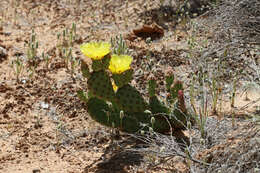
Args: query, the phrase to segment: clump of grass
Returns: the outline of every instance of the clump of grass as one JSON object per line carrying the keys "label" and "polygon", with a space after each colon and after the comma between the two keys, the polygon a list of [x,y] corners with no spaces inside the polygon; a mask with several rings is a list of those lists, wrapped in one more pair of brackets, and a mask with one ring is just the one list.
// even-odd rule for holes
{"label": "clump of grass", "polygon": [[111,43],[111,47],[113,47],[113,49],[112,53],[119,55],[124,54],[125,54],[125,55],[129,53],[129,50],[124,39],[123,38],[123,37],[120,33],[120,36],[116,36],[115,38],[111,38],[110,43]]}
{"label": "clump of grass", "polygon": [[57,34],[58,43],[57,47],[59,52],[59,56],[63,59],[67,70],[69,70],[72,78],[75,70],[75,68],[79,63],[79,62],[73,55],[72,49],[74,45],[75,41],[77,37],[77,28],[75,23],[72,23],[72,24],[71,28],[65,28],[62,32],[62,34],[60,33]]}
{"label": "clump of grass", "polygon": [[20,77],[23,72],[24,68],[24,65],[22,60],[17,56],[15,60],[12,61],[12,65],[14,72],[16,76],[16,80],[18,84],[20,81]]}
{"label": "clump of grass", "polygon": [[230,103],[232,109],[233,108],[235,107],[235,99],[237,87],[237,82],[238,82],[236,78],[233,80],[232,89],[232,91],[230,99],[230,100],[231,105]]}
{"label": "clump of grass", "polygon": [[[217,62],[216,69],[216,71],[212,72],[211,78],[210,81],[210,88],[212,100],[212,114],[217,115],[218,115],[220,119],[222,106],[221,101],[220,103],[218,102],[222,100],[221,99],[223,88],[222,86],[224,85],[220,77],[223,72],[223,68],[222,59],[224,58],[219,58]],[[223,57],[226,58],[227,56],[227,51],[228,50],[224,51]],[[219,108],[218,110],[218,106],[219,104]]]}
{"label": "clump of grass", "polygon": [[49,68],[50,58],[48,54],[45,54],[43,51],[42,56],[42,57],[45,62],[45,66],[48,71]]}
{"label": "clump of grass", "polygon": [[202,138],[204,138],[206,137],[205,126],[208,116],[208,100],[206,86],[207,88],[206,83],[207,77],[208,77],[204,70],[206,70],[202,67],[200,67],[200,70],[198,75],[199,87],[199,93],[201,97],[200,101],[200,105],[198,113],[199,113],[199,117],[196,117],[196,120],[200,130]]}
{"label": "clump of grass", "polygon": [[28,70],[26,70],[30,72],[30,75],[28,76],[32,77],[34,74],[38,64],[37,55],[38,51],[39,43],[36,39],[36,34],[33,28],[31,35],[31,37],[29,41],[26,46],[27,48],[27,52],[28,66]]}

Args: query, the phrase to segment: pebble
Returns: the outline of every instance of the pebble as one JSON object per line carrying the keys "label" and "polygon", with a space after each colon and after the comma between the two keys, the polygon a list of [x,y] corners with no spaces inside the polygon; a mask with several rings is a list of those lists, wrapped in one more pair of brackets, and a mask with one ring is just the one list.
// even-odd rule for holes
{"label": "pebble", "polygon": [[41,172],[40,169],[34,169],[33,168],[32,173],[40,173]]}
{"label": "pebble", "polygon": [[44,102],[40,102],[40,104],[41,108],[46,109],[50,108],[49,107],[49,104],[48,104]]}
{"label": "pebble", "polygon": [[7,57],[7,53],[6,49],[0,46],[0,58],[6,58]]}

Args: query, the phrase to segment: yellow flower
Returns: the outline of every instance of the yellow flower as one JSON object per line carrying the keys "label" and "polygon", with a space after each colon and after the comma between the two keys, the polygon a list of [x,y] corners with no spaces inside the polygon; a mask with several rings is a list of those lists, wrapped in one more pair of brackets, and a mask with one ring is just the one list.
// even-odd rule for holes
{"label": "yellow flower", "polygon": [[80,49],[84,55],[94,60],[98,60],[102,59],[105,55],[109,54],[110,52],[111,45],[109,43],[105,42],[89,42],[91,43],[86,43],[81,45],[80,48]]}
{"label": "yellow flower", "polygon": [[114,74],[120,74],[129,69],[133,59],[131,56],[125,55],[119,55],[113,54],[111,57],[109,68],[110,71]]}

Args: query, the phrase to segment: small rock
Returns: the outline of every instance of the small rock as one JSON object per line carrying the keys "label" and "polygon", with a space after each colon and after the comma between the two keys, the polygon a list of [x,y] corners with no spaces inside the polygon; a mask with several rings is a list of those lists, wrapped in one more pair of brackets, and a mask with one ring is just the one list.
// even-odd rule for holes
{"label": "small rock", "polygon": [[6,49],[0,46],[0,63],[7,59],[7,53]]}
{"label": "small rock", "polygon": [[21,81],[24,85],[27,81],[26,79],[21,79]]}
{"label": "small rock", "polygon": [[40,169],[34,169],[33,168],[32,173],[40,173],[41,172]]}
{"label": "small rock", "polygon": [[50,108],[49,107],[49,104],[48,104],[44,102],[40,102],[40,104],[41,108],[46,109]]}

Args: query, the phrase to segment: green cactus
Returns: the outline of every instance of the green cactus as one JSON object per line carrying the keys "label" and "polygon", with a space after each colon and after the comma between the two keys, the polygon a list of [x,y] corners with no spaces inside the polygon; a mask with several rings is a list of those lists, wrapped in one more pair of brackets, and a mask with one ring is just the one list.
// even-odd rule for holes
{"label": "green cactus", "polygon": [[172,100],[176,100],[178,96],[178,92],[179,90],[183,90],[183,86],[182,82],[177,80],[178,81],[173,82],[175,83],[171,85],[170,92],[171,98]]}
{"label": "green cactus", "polygon": [[155,115],[155,122],[153,126],[153,130],[156,132],[163,133],[167,133],[171,131],[171,127],[173,127],[171,123],[169,125],[170,120],[169,122],[169,117],[165,114],[166,115],[162,114],[157,114],[159,115]]}
{"label": "green cactus", "polygon": [[148,81],[149,79],[148,86],[148,91],[149,97],[154,97],[156,93],[157,84],[156,83],[155,77],[153,75],[149,76],[149,77]]}
{"label": "green cactus", "polygon": [[120,74],[113,74],[112,77],[114,80],[116,85],[120,88],[125,85],[129,83],[132,79],[133,71],[134,70],[130,69]]}
{"label": "green cactus", "polygon": [[89,68],[87,64],[83,61],[81,61],[81,68],[82,74],[85,78],[89,78],[91,76]]}
{"label": "green cactus", "polygon": [[166,80],[166,88],[168,92],[170,91],[171,87],[172,83],[173,85],[174,79],[174,75],[172,74],[168,74],[164,77],[166,77],[165,82]]}
{"label": "green cactus", "polygon": [[176,129],[184,129],[186,125],[186,123],[189,117],[185,104],[183,90],[179,90],[177,96],[177,100],[178,100],[173,110],[170,114],[171,119],[171,123],[174,127]]}
{"label": "green cactus", "polygon": [[115,95],[110,78],[108,74],[104,71],[102,70],[100,71],[91,73],[91,77],[88,80],[88,88],[91,95],[99,98],[105,100],[109,101],[113,101],[115,97]]}
{"label": "green cactus", "polygon": [[[170,131],[170,124],[173,129],[183,128],[182,123],[181,123],[174,118],[169,118],[167,114],[159,113],[161,114],[155,114],[154,117],[154,123],[152,124],[151,120],[152,116],[148,113],[139,113],[141,112],[135,113],[124,113],[127,114],[122,117],[120,117],[120,113],[121,112],[116,109],[114,109],[113,104],[110,106],[103,100],[94,97],[89,99],[87,99],[85,95],[81,95],[80,97],[82,101],[84,101],[87,105],[88,112],[91,117],[96,121],[105,126],[117,128],[124,132],[133,133],[137,132],[142,129],[143,130],[147,131],[150,129],[147,127],[153,127],[153,130],[160,133],[166,133]],[[146,126],[144,127],[140,124],[145,124]],[[81,92],[80,91],[79,95],[83,93]],[[176,113],[175,111],[174,115],[174,117]]]}
{"label": "green cactus", "polygon": [[168,114],[169,112],[169,108],[168,108],[160,101],[156,95],[156,90],[157,86],[155,78],[153,75],[150,75],[149,78],[148,86],[149,100],[149,107],[152,113],[155,114],[160,113],[164,113]]}
{"label": "green cactus", "polygon": [[144,112],[147,108],[148,106],[144,99],[138,90],[137,90],[133,87],[129,85],[126,85],[121,88],[119,88],[116,94],[116,103],[118,104],[119,108],[128,112]]}
{"label": "green cactus", "polygon": [[88,98],[84,91],[80,90],[78,92],[77,90],[77,95],[80,100],[86,103],[87,101],[88,103]]}
{"label": "green cactus", "polygon": [[[126,132],[131,133],[138,132],[140,129],[145,130],[149,130],[148,126],[149,127],[153,127],[154,131],[162,133],[166,133],[170,131],[170,127],[177,129],[183,129],[187,119],[186,118],[187,113],[184,102],[183,92],[182,90],[178,91],[178,101],[175,106],[177,106],[171,112],[169,108],[162,103],[156,96],[150,97],[149,102],[149,108],[138,91],[130,85],[123,86],[125,87],[120,88],[116,95],[116,102],[114,102],[109,106],[105,99],[101,99],[94,97],[88,99],[84,93],[85,92],[79,91],[78,94],[79,98],[87,104],[88,111],[91,117],[96,121],[106,126],[110,127],[114,127]],[[152,114],[146,113],[145,108],[152,110],[151,111]],[[120,110],[124,110],[124,116],[120,116]],[[154,119],[154,123],[150,122],[153,114]],[[146,126],[142,128],[141,124],[145,124]],[[100,71],[99,74],[100,76],[102,71]],[[93,73],[96,74],[97,72]]]}
{"label": "green cactus", "polygon": [[[91,98],[86,102],[87,104],[88,112],[93,119],[103,125],[120,129],[122,131],[130,133],[134,133],[137,132],[142,129],[148,132],[149,128],[147,128],[152,126],[151,122],[151,118],[150,114],[146,113],[136,113],[132,114],[126,113],[126,115],[122,117],[120,117],[120,111],[116,111],[111,107],[104,101],[100,99],[96,98]],[[154,116],[155,120],[153,126],[153,130],[158,132],[163,133],[169,132],[170,127],[168,123],[164,117],[160,116]],[[142,124],[143,124],[147,125],[143,127]]]}
{"label": "green cactus", "polygon": [[110,108],[106,102],[100,99],[96,98],[92,98],[88,100],[87,105],[88,111],[91,117],[95,120],[101,124],[109,127],[113,127],[118,128],[123,131],[131,133],[137,132],[140,129],[138,120],[131,116],[126,116],[122,117],[122,121],[120,118],[120,112],[118,111],[114,111],[111,107]]}
{"label": "green cactus", "polygon": [[[116,95],[113,90],[109,75],[105,71],[101,70],[101,71],[91,73],[90,76],[91,76],[88,80],[88,89],[92,96],[93,97],[89,99],[85,98],[82,92],[78,93],[79,97],[82,101],[87,102],[88,111],[91,117],[98,122],[106,126],[118,128],[123,131],[131,133],[136,132],[142,128],[144,130],[148,130],[148,126],[153,127],[153,131],[164,133],[169,132],[171,127],[175,129],[182,129],[185,127],[187,120],[187,111],[185,105],[182,84],[180,81],[176,81],[171,88],[171,94],[177,101],[173,109],[165,105],[163,101],[160,101],[158,97],[155,95],[156,85],[156,80],[149,80],[149,106],[145,101],[140,92],[130,85],[125,85],[117,90]],[[120,117],[120,110],[124,111],[126,116]],[[151,123],[151,115],[155,116],[154,117],[154,124]],[[107,101],[112,102],[112,107],[108,107]],[[145,110],[150,110],[152,114],[146,113],[145,114]],[[140,124],[146,124],[147,126],[143,128]]]}
{"label": "green cactus", "polygon": [[[90,72],[89,67],[85,62],[82,62],[81,67],[82,73],[87,79],[88,96],[82,91],[77,92],[78,97],[84,102],[86,103],[89,115],[96,121],[108,127],[114,127],[126,132],[132,133],[137,132],[140,130],[148,130],[151,126],[155,132],[166,133],[172,130],[170,129],[183,129],[185,126],[187,121],[188,115],[185,105],[182,82],[174,80],[173,70],[169,67],[165,72],[165,77],[167,96],[166,101],[160,99],[156,96],[157,82],[155,77],[151,74],[148,83],[149,103],[146,102],[144,98],[138,90],[129,84],[132,79],[133,74],[133,70],[129,69],[132,61],[132,57],[125,55],[120,56],[112,55],[112,59],[109,53],[108,55],[99,60],[98,60],[92,58],[92,68],[93,72]],[[118,87],[117,92],[113,88],[114,84]],[[96,51],[100,51],[98,47]],[[91,53],[92,50],[87,50]],[[114,81],[113,86],[111,81]]]}
{"label": "green cactus", "polygon": [[162,102],[157,98],[159,97],[154,96],[152,97],[150,97],[149,100],[149,107],[151,111],[153,114],[162,113],[168,114],[170,113],[170,109],[163,104],[163,102]]}
{"label": "green cactus", "polygon": [[96,71],[104,70],[108,69],[109,64],[111,56],[110,58],[110,54],[109,54],[107,55],[103,58],[100,60],[92,60],[92,70],[98,72]]}

